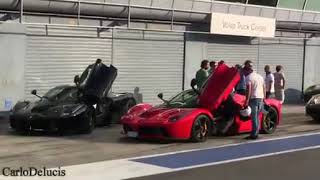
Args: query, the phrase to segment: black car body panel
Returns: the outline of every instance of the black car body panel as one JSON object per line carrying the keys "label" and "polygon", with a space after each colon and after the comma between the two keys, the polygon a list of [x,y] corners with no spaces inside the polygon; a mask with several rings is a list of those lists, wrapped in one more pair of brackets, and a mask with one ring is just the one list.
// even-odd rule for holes
{"label": "black car body panel", "polygon": [[[83,80],[85,81],[81,82],[80,86],[83,91],[83,96],[85,100],[92,104],[98,103],[99,99],[104,98],[104,94],[110,90],[113,83],[117,75],[117,69],[113,66],[112,65],[109,67],[101,63],[95,63],[94,65],[90,65],[85,71],[89,71],[87,77]],[[84,79],[83,75],[80,76]]]}
{"label": "black car body panel", "polygon": [[[125,93],[119,94],[109,93],[113,82],[117,75],[117,69],[112,66],[109,67],[101,63],[95,63],[95,64],[88,66],[86,70],[82,73],[79,84],[74,86],[66,85],[54,87],[47,92],[40,100],[33,102],[25,101],[17,103],[12,110],[10,116],[10,124],[12,128],[21,131],[42,129],[43,130],[54,130],[81,129],[86,119],[89,113],[94,120],[96,125],[105,125],[110,124],[113,114],[118,113],[125,113],[130,107],[126,104],[130,101],[135,103],[132,93]],[[120,118],[112,121],[115,122],[119,122]]]}
{"label": "black car body panel", "polygon": [[320,104],[310,104],[306,105],[306,114],[310,116],[314,119],[319,120],[320,118]]}
{"label": "black car body panel", "polygon": [[314,85],[307,88],[304,92],[304,102],[307,103],[312,97],[313,96],[319,94],[320,94],[320,84],[318,85]]}

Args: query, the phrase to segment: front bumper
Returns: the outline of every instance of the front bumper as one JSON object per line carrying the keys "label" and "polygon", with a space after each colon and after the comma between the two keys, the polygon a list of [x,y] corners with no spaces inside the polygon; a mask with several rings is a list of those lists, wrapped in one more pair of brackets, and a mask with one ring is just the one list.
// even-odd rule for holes
{"label": "front bumper", "polygon": [[80,123],[77,122],[79,122],[79,118],[78,116],[70,117],[61,117],[53,115],[50,116],[46,115],[33,113],[33,114],[26,115],[20,114],[11,114],[10,117],[10,124],[13,129],[15,129],[18,127],[24,127],[25,129],[40,130],[55,131],[59,129],[73,129],[77,127]]}
{"label": "front bumper", "polygon": [[124,121],[122,122],[123,126],[123,133],[128,136],[128,132],[133,132],[137,133],[137,138],[144,139],[169,139],[184,140],[189,139],[191,134],[192,124],[193,122],[187,119],[182,119],[175,122],[163,121],[154,121],[150,120],[146,121],[142,120],[143,121]]}

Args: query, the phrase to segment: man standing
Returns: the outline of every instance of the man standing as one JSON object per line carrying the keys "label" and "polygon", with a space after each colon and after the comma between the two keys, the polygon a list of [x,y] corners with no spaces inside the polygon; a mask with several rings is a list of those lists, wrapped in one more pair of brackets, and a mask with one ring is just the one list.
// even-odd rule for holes
{"label": "man standing", "polygon": [[216,66],[216,62],[214,61],[210,61],[210,70],[208,71],[209,73],[210,76],[215,70]]}
{"label": "man standing", "polygon": [[265,98],[265,89],[264,80],[262,76],[253,71],[253,65],[252,61],[248,60],[244,63],[244,71],[246,78],[246,96],[245,107],[250,106],[251,110],[252,124],[252,130],[250,135],[245,139],[256,139],[258,138],[259,130],[259,113],[261,112],[264,96]]}
{"label": "man standing", "polygon": [[275,83],[274,81],[275,96],[276,98],[277,99],[283,103],[285,99],[284,88],[285,90],[285,82],[286,84],[284,73],[282,72],[283,68],[281,65],[277,65],[279,66],[276,66],[276,72],[274,74]]}
{"label": "man standing", "polygon": [[271,72],[270,66],[268,65],[266,65],[264,69],[266,74],[265,79],[266,93],[266,97],[267,99],[271,97],[271,96],[274,92],[274,76]]}
{"label": "man standing", "polygon": [[196,76],[197,88],[200,89],[203,85],[206,80],[207,80],[208,76],[209,61],[207,60],[203,60],[201,63],[201,69],[198,70],[196,74]]}

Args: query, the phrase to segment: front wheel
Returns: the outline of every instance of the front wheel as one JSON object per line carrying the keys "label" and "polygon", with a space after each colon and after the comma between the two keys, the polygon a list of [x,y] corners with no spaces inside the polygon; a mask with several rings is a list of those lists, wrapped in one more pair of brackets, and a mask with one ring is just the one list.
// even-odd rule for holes
{"label": "front wheel", "polygon": [[207,140],[210,130],[210,120],[208,116],[204,115],[199,115],[195,120],[192,127],[191,140],[194,142],[205,142]]}
{"label": "front wheel", "polygon": [[266,115],[263,116],[262,127],[262,132],[267,134],[271,134],[276,130],[278,123],[278,114],[275,108],[271,107],[270,107],[266,110],[268,111]]}
{"label": "front wheel", "polygon": [[80,128],[80,133],[85,134],[90,134],[93,130],[95,127],[95,113],[93,108],[89,108],[85,113],[86,114],[83,114],[82,120],[82,124]]}
{"label": "front wheel", "polygon": [[27,125],[27,123],[23,121],[18,121],[20,120],[16,121],[15,122],[15,129],[17,133],[23,135],[28,133],[30,129]]}

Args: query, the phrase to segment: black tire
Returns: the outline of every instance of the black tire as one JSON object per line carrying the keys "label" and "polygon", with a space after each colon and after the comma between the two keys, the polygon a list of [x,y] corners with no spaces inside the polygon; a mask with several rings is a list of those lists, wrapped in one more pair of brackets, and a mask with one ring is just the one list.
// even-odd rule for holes
{"label": "black tire", "polygon": [[191,141],[194,142],[205,142],[207,139],[211,131],[211,124],[210,119],[208,116],[204,115],[199,115],[194,121],[193,123],[191,135]]}
{"label": "black tire", "polygon": [[120,111],[114,112],[112,114],[112,123],[119,124],[120,122],[121,117],[127,113],[130,108],[136,105],[136,101],[133,99],[131,98],[129,99],[125,101],[124,101],[119,110]]}
{"label": "black tire", "polygon": [[263,116],[262,127],[262,132],[266,134],[270,134],[274,133],[277,127],[278,123],[278,114],[276,109],[272,107],[268,107],[267,109],[268,113],[267,114]]}
{"label": "black tire", "polygon": [[95,126],[95,115],[94,108],[88,108],[88,110],[84,113],[81,121],[82,123],[81,122],[80,133],[83,134],[89,134],[94,130]]}
{"label": "black tire", "polygon": [[316,116],[312,116],[312,119],[317,122],[320,122],[320,117]]}
{"label": "black tire", "polygon": [[29,132],[29,128],[25,122],[23,121],[15,121],[15,128],[16,132],[23,135],[28,133]]}
{"label": "black tire", "polygon": [[128,99],[124,105],[122,109],[122,111],[121,115],[123,115],[127,113],[129,109],[136,105],[136,101],[133,99]]}

